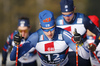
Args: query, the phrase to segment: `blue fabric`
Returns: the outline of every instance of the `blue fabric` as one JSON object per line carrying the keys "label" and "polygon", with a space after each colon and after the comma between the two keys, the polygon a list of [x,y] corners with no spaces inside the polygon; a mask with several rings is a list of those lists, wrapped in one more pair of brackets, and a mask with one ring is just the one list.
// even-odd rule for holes
{"label": "blue fabric", "polygon": [[28,19],[19,19],[18,22],[18,26],[23,26],[21,27],[28,26],[29,28],[30,24]]}
{"label": "blue fabric", "polygon": [[[70,21],[72,22],[69,22],[65,21],[65,20],[61,14],[58,18],[57,16],[56,23],[57,26],[68,25],[73,25],[78,24],[77,21],[78,18],[81,18],[83,20],[82,23],[84,25],[85,29],[88,29],[95,34],[96,34],[96,37],[97,35],[95,42],[97,46],[100,41],[99,39],[98,39],[100,35],[100,30],[96,27],[98,26],[95,26],[93,22],[91,22],[89,18],[84,14],[80,13],[75,13],[75,14],[72,20]],[[83,42],[88,38],[82,38]],[[61,20],[63,20],[63,23],[61,23]],[[83,37],[85,34],[85,33],[81,36]]]}
{"label": "blue fabric", "polygon": [[[28,49],[29,50],[33,47],[37,48],[36,49],[38,52],[40,59],[41,57],[42,62],[43,60],[47,62],[47,63],[51,62],[46,59],[49,59],[45,56],[49,54],[47,53],[43,53],[38,51],[40,48],[41,49],[46,49],[42,47],[38,48],[37,47],[39,44],[40,46],[39,42],[50,41],[52,41],[48,39],[45,35],[42,29],[39,29],[39,30],[32,34],[31,35],[26,41],[23,45],[23,46],[19,48],[19,54],[18,58],[19,58],[25,54],[27,51],[28,53]],[[72,37],[72,35],[67,31],[60,28],[55,27],[55,32],[53,37],[52,42],[55,41],[65,41],[65,42],[69,47],[75,51],[76,51],[76,47],[75,43],[73,43],[71,39]],[[59,58],[61,58],[57,60],[61,61],[60,60],[65,59],[66,55],[67,57],[66,52],[66,51],[68,48],[67,46],[64,51],[57,53],[58,55],[59,53]],[[16,47],[13,47],[13,49],[10,55],[10,59],[14,60],[13,59],[13,57],[16,57]],[[53,60],[55,60],[53,59],[57,56],[53,55],[54,54],[56,53],[51,53],[50,56]],[[51,61],[55,63],[57,62],[55,61]],[[40,37],[43,36],[43,39]],[[64,66],[66,66],[65,64]],[[62,38],[59,38],[60,37]]]}
{"label": "blue fabric", "polygon": [[74,10],[74,7],[73,0],[61,0],[60,4],[61,8],[61,12],[70,12]]}
{"label": "blue fabric", "polygon": [[47,28],[53,26],[55,24],[54,21],[54,17],[53,12],[46,10],[43,11],[39,13],[39,17],[40,23],[42,27]]}

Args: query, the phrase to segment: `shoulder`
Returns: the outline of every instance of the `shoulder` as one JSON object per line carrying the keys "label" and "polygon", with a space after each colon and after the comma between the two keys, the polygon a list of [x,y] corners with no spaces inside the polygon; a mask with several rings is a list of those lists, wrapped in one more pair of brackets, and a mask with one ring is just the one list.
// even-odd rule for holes
{"label": "shoulder", "polygon": [[12,32],[8,37],[11,39],[13,39],[14,35],[18,33],[18,31],[16,30]]}
{"label": "shoulder", "polygon": [[84,15],[86,14],[80,13],[76,13],[79,17],[83,17],[85,19],[89,19],[88,16]]}
{"label": "shoulder", "polygon": [[77,22],[78,20],[80,24],[81,20],[83,24],[84,24],[90,21],[90,19],[88,18],[89,17],[84,14],[80,13],[74,13],[77,15],[76,20],[77,18]]}
{"label": "shoulder", "polygon": [[57,27],[56,28],[56,33],[61,34],[67,33],[68,34],[72,34],[70,32],[61,28]]}
{"label": "shoulder", "polygon": [[56,25],[60,25],[61,21],[62,23],[63,17],[62,15],[61,15],[57,17],[55,21]]}
{"label": "shoulder", "polygon": [[43,30],[41,28],[35,32],[39,33],[37,34],[39,35],[43,34]]}
{"label": "shoulder", "polygon": [[64,29],[57,27],[56,28],[56,32],[60,32],[64,31]]}
{"label": "shoulder", "polygon": [[59,20],[63,18],[63,16],[61,15],[57,17],[56,20]]}
{"label": "shoulder", "polygon": [[35,39],[37,37],[39,37],[39,35],[43,34],[43,33],[42,29],[40,29],[30,35],[32,38],[34,35]]}
{"label": "shoulder", "polygon": [[76,17],[82,18],[86,15],[82,13],[74,13],[78,16]]}

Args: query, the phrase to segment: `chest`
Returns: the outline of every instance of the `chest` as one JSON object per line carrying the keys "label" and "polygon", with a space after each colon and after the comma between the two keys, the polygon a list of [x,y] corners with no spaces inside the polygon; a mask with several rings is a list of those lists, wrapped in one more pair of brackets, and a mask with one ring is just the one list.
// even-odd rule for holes
{"label": "chest", "polygon": [[66,41],[45,41],[37,43],[36,48],[38,51],[39,52],[43,54],[47,54],[50,53],[48,54],[56,53],[60,53],[64,51],[68,46],[65,42]]}
{"label": "chest", "polygon": [[69,31],[73,36],[76,28],[78,30],[76,31],[82,35],[86,33],[86,30],[83,24],[75,24],[71,25],[66,25],[56,26],[63,29],[64,29],[68,31]]}

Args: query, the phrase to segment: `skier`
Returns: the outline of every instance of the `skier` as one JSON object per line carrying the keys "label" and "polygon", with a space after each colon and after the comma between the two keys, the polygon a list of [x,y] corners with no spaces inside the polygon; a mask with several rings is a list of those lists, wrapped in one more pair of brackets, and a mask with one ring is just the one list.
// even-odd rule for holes
{"label": "skier", "polygon": [[[74,40],[72,35],[67,31],[60,28],[58,28],[55,26],[55,22],[53,13],[51,11],[45,10],[39,13],[39,17],[41,28],[31,35],[27,40],[22,46],[23,47],[19,47],[20,55],[17,57],[19,58],[25,54],[27,52],[33,47],[35,47],[41,60],[42,66],[69,66],[68,57],[68,49],[69,47],[75,51],[76,51],[76,43],[74,43]],[[89,54],[89,51],[87,47],[86,48],[87,44],[86,46],[87,43],[84,43],[83,45],[77,48],[78,50],[79,55],[83,58],[87,59],[90,57],[86,55]],[[20,43],[21,39],[21,36],[18,34],[17,33],[14,37],[15,44],[16,43]],[[14,47],[10,55],[10,58],[11,60],[16,57],[16,47]],[[90,50],[94,48],[96,47],[93,45],[91,46],[89,46],[89,48]],[[77,35],[77,32],[76,34],[75,32],[76,35],[74,37],[78,36]],[[96,49],[92,50],[94,51]],[[81,50],[83,51],[80,51]]]}
{"label": "skier", "polygon": [[[29,36],[30,35],[31,35],[30,29],[32,29],[30,27],[29,18],[25,17],[22,17],[18,19],[18,25],[17,29],[19,30],[16,30],[7,37],[7,40],[3,48],[2,55],[2,60],[3,58],[2,63],[2,65],[6,65],[7,56],[9,49],[11,46],[15,46],[14,39],[14,35],[18,33],[18,32],[22,34],[23,39],[21,40],[21,44],[25,42]],[[30,65],[28,66],[33,66],[33,65],[37,66],[36,59],[37,56],[35,48],[32,48],[27,54],[18,59],[18,66],[22,66],[21,65],[25,66]],[[13,59],[14,62],[16,59]],[[20,46],[21,46],[21,45],[20,44]]]}
{"label": "skier", "polygon": [[[61,11],[62,15],[58,16],[56,20],[56,26],[63,29],[68,30],[74,37],[74,32],[76,28],[77,30],[77,31],[82,37],[82,43],[83,43],[87,40],[86,33],[87,29],[88,29],[95,34],[97,35],[95,36],[97,36],[95,41],[94,44],[98,45],[98,44],[100,41],[100,39],[98,39],[100,35],[100,31],[93,23],[85,14],[79,13],[74,13],[75,11],[75,7],[73,3],[73,0],[61,0],[60,4],[61,8]],[[76,57],[76,53],[71,49],[69,49],[69,61],[71,66],[76,66],[76,59],[75,61]],[[90,59],[83,59],[82,57],[78,56],[78,61],[77,61],[79,65],[80,66],[91,66]]]}
{"label": "skier", "polygon": [[[94,66],[100,66],[100,42],[96,49],[96,51],[93,51],[95,52],[90,54],[91,56],[90,55],[91,65]],[[87,42],[89,43],[93,43],[96,38],[96,35],[90,31],[88,29],[87,31],[87,35],[88,39]],[[99,18],[95,15],[90,15],[88,16],[93,23],[99,28]],[[96,56],[97,56],[97,57],[96,58]]]}

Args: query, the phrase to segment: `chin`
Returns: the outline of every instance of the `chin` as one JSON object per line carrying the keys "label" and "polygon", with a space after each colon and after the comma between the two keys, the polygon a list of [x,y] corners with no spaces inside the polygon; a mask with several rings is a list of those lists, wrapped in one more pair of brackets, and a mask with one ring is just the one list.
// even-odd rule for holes
{"label": "chin", "polygon": [[70,20],[67,20],[67,22],[70,22]]}
{"label": "chin", "polygon": [[65,20],[68,22],[72,21],[68,19],[69,20]]}
{"label": "chin", "polygon": [[52,37],[47,37],[50,39],[52,39]]}

